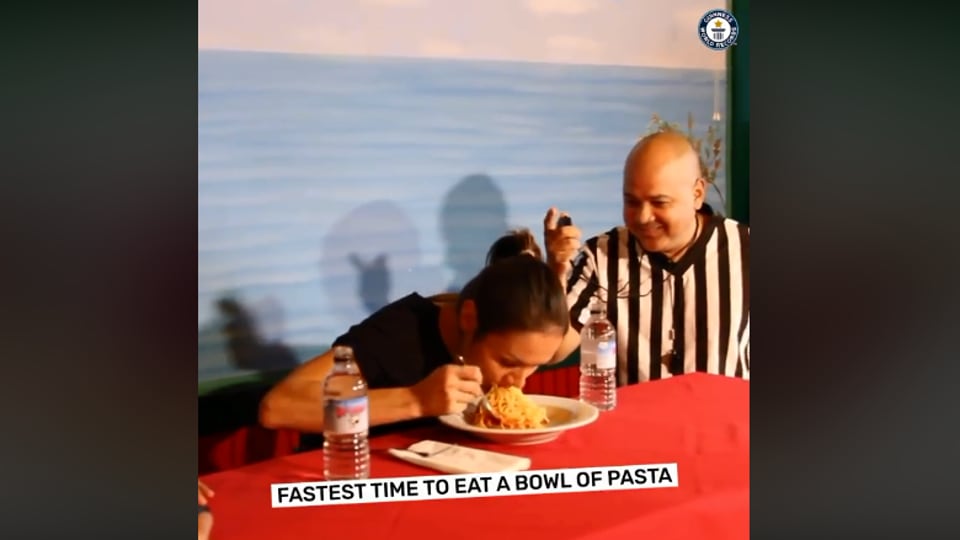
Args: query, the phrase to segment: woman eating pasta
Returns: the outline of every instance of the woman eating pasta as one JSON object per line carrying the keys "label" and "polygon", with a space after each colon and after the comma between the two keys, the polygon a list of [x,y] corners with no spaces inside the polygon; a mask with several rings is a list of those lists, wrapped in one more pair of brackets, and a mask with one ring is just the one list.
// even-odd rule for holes
{"label": "woman eating pasta", "polygon": [[[369,385],[370,426],[382,425],[418,418],[460,413],[494,386],[493,399],[507,407],[527,407],[517,396],[527,377],[539,367],[552,361],[570,325],[564,289],[553,270],[528,249],[522,255],[500,256],[473,278],[455,299],[436,300],[413,293],[379,310],[335,340],[334,345],[349,345],[354,349],[356,360]],[[317,406],[318,388],[334,363],[332,350],[301,365],[270,391],[261,404],[260,422],[270,428],[285,428],[317,433],[323,430],[323,410]],[[507,413],[511,423],[522,425],[544,421],[522,412],[514,423],[512,411]],[[458,356],[465,358],[465,366],[455,361]]]}

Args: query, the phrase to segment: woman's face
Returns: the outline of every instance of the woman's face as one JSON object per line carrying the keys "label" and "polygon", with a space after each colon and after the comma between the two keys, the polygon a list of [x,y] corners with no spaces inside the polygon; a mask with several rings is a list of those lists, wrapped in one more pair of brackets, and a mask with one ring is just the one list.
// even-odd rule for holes
{"label": "woman's face", "polygon": [[475,341],[471,340],[465,351],[464,358],[467,363],[480,367],[483,375],[483,389],[488,390],[494,385],[505,387],[515,386],[523,389],[526,380],[537,368],[550,362],[562,343],[563,334],[559,328],[551,331],[515,331],[491,333]]}

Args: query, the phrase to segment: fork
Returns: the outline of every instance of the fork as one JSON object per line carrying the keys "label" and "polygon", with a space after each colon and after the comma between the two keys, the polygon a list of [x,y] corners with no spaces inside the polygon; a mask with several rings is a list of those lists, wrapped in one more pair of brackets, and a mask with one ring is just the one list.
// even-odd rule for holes
{"label": "fork", "polygon": [[[479,404],[495,421],[499,423],[501,419],[490,403],[485,394],[482,394],[479,400]],[[460,365],[466,365],[465,361],[463,356],[458,355],[457,360]],[[477,404],[474,404],[474,408],[476,408]]]}
{"label": "fork", "polygon": [[450,450],[458,445],[449,445],[441,449],[431,452],[415,451],[408,448],[398,448],[394,450],[396,450],[415,454],[421,457],[426,458],[430,458],[444,452]]}

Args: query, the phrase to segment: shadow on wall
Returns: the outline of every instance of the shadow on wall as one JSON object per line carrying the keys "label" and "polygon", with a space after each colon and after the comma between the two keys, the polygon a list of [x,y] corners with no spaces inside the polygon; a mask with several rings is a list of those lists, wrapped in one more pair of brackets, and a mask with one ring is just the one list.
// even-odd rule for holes
{"label": "shadow on wall", "polygon": [[[215,340],[226,351],[229,363],[234,369],[265,371],[295,368],[299,363],[294,352],[280,341],[279,337],[282,333],[283,316],[282,307],[275,300],[268,298],[260,302],[254,310],[248,309],[233,297],[224,297],[217,301],[219,328],[208,328],[199,330],[201,346]],[[218,335],[213,334],[213,330],[218,330]],[[204,355],[200,354],[203,362]]]}
{"label": "shadow on wall", "polygon": [[388,254],[380,254],[367,261],[355,253],[350,253],[349,258],[351,264],[358,275],[358,283],[357,294],[368,313],[372,313],[389,303],[391,279],[387,262]]}
{"label": "shadow on wall", "polygon": [[419,235],[415,224],[399,206],[389,201],[375,201],[357,207],[332,225],[324,238],[320,260],[320,271],[323,288],[326,297],[321,309],[335,314],[343,325],[356,324],[394,299],[397,294],[406,294],[409,285],[405,276],[419,271],[420,263]]}
{"label": "shadow on wall", "polygon": [[507,222],[507,206],[503,193],[491,177],[481,174],[476,174],[465,177],[453,186],[443,199],[440,218],[440,230],[446,246],[445,259],[447,266],[453,271],[454,277],[447,287],[445,292],[457,292],[483,267],[486,253],[492,243],[509,229]]}

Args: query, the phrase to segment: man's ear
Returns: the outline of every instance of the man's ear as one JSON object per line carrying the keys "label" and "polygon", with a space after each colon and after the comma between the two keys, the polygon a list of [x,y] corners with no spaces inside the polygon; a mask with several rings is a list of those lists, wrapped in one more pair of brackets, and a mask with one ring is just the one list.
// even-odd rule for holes
{"label": "man's ear", "polygon": [[694,188],[695,204],[695,208],[699,211],[702,207],[705,201],[706,195],[706,181],[702,178],[698,178],[695,183]]}

